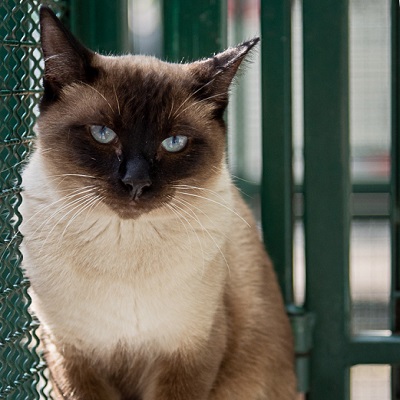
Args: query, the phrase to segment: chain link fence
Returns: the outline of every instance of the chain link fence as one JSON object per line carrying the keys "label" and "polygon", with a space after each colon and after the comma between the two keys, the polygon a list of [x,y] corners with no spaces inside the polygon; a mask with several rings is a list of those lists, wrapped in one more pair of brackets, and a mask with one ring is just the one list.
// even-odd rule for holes
{"label": "chain link fence", "polygon": [[[29,314],[30,299],[27,293],[29,285],[20,268],[21,254],[18,247],[22,239],[18,230],[21,219],[18,209],[21,203],[21,180],[20,171],[27,156],[32,148],[33,127],[42,90],[41,83],[43,67],[39,41],[39,8],[44,2],[32,0],[0,0],[0,194],[0,399],[18,400],[51,399],[49,386],[47,382],[45,365],[39,351],[39,342],[36,332],[38,325],[37,320]],[[46,1],[59,16],[66,17],[67,1]]]}

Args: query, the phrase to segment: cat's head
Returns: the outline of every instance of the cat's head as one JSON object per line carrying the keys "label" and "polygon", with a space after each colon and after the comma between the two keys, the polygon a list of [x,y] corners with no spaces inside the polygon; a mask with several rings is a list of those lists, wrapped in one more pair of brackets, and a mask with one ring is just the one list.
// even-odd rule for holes
{"label": "cat's head", "polygon": [[123,56],[117,57],[103,56],[93,52],[79,43],[48,8],[42,7],[40,17],[42,46],[45,60],[44,90],[38,122],[38,149],[47,168],[51,171],[59,189],[72,190],[87,188],[97,193],[105,204],[123,218],[133,218],[159,207],[167,202],[173,197],[177,187],[206,187],[215,178],[224,162],[226,135],[223,115],[227,106],[229,87],[243,59],[259,39],[254,39],[216,55],[211,58],[186,64],[172,64],[147,56]]}

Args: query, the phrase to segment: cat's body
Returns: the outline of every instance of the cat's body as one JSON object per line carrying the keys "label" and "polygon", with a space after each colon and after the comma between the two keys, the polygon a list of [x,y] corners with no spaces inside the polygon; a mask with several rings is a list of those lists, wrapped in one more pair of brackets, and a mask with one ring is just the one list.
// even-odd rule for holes
{"label": "cat's body", "polygon": [[[166,64],[149,57],[102,57],[83,49],[59,24],[47,9],[42,11],[42,40],[46,58],[45,95],[41,106],[37,149],[23,175],[25,190],[23,206],[24,266],[32,284],[33,305],[43,325],[43,337],[55,392],[60,399],[88,400],[292,400],[295,395],[292,337],[272,266],[259,239],[254,220],[231,182],[224,159],[225,134],[222,113],[226,106],[228,86],[242,59],[254,43],[225,52],[211,60],[185,65]],[[119,135],[107,144],[93,140],[93,125],[111,127]],[[186,134],[188,142],[177,152],[168,152],[159,144],[173,135],[181,138]]]}

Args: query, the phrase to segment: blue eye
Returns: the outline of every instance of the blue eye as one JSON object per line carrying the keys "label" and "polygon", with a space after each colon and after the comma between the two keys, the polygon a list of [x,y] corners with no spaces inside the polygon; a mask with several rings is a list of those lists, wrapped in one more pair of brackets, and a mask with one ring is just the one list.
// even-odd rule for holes
{"label": "blue eye", "polygon": [[91,125],[90,128],[91,133],[94,139],[98,142],[103,144],[107,144],[112,142],[117,136],[115,132],[111,129],[106,126],[95,125]]}
{"label": "blue eye", "polygon": [[186,147],[188,140],[189,139],[185,136],[177,135],[178,136],[173,136],[169,137],[162,142],[161,144],[164,149],[169,152],[178,152]]}

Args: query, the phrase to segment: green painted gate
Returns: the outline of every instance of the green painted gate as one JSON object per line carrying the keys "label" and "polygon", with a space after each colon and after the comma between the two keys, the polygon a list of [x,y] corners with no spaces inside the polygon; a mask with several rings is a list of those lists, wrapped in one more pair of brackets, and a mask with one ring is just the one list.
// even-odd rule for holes
{"label": "green painted gate", "polygon": [[[392,173],[389,185],[361,189],[353,187],[350,175],[349,114],[349,4],[349,0],[303,0],[302,9],[303,32],[304,152],[304,184],[295,186],[293,177],[292,48],[293,2],[289,0],[261,0],[262,115],[263,165],[261,184],[254,190],[261,193],[261,209],[263,229],[266,245],[274,261],[293,325],[296,341],[299,388],[312,400],[350,400],[350,368],[358,364],[388,364],[392,366],[392,400],[400,399],[400,340],[397,335],[400,331],[400,169],[399,165],[400,103],[400,46],[399,5],[397,0],[391,0],[391,87]],[[19,268],[20,260],[18,226],[21,220],[18,210],[21,200],[19,167],[31,147],[32,129],[41,92],[40,83],[42,67],[39,49],[38,12],[40,0],[0,0],[0,314],[0,399],[20,400],[50,398],[46,377],[45,366],[38,355],[37,321],[28,314],[27,283]],[[350,199],[355,190],[381,191],[390,193],[390,210],[392,253],[391,328],[390,335],[353,335],[351,329],[351,306],[349,276],[349,257],[351,214]],[[240,7],[241,1],[213,0],[164,0],[163,10],[164,28],[164,58],[173,61],[188,60],[207,56],[226,47],[228,6]],[[85,44],[96,50],[122,52],[129,48],[126,0],[49,0],[45,2],[58,12]],[[295,223],[294,197],[303,195],[306,278],[305,301],[302,307],[296,306],[293,290],[293,235]],[[233,117],[240,126],[240,107]]]}

